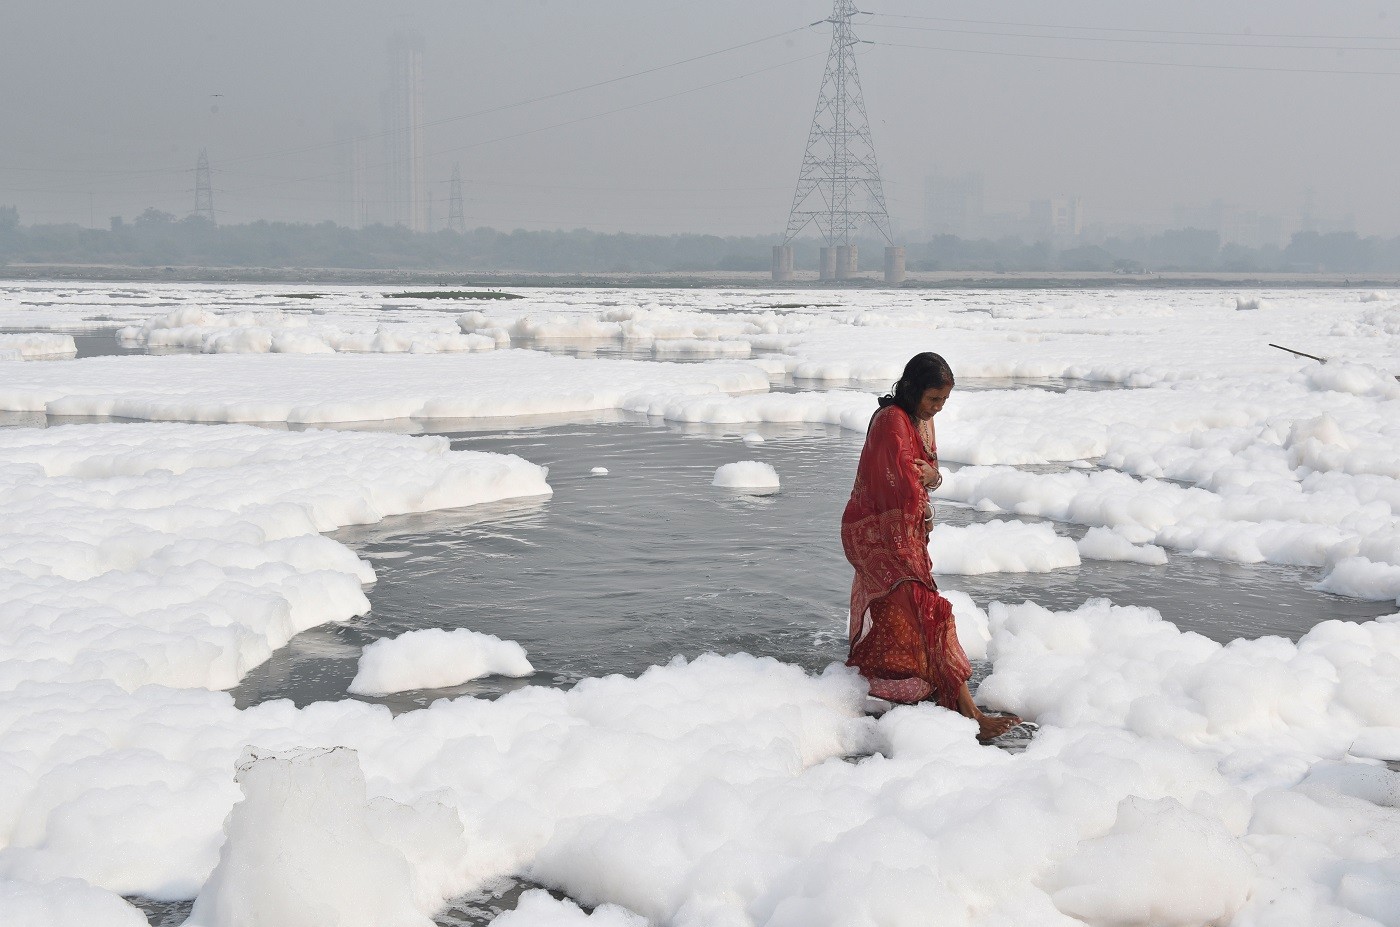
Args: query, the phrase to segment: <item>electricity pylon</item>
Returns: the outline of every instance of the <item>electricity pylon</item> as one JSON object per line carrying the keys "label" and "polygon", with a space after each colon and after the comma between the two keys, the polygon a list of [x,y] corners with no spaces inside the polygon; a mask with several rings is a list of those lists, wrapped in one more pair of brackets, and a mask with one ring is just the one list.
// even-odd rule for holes
{"label": "electricity pylon", "polygon": [[207,150],[201,149],[196,168],[195,199],[194,216],[205,219],[211,223],[216,223],[212,195],[211,173],[207,156]]}
{"label": "electricity pylon", "polygon": [[460,233],[465,233],[466,229],[463,201],[460,168],[460,164],[454,164],[450,190],[449,211],[447,225],[449,230]]}
{"label": "electricity pylon", "polygon": [[889,245],[893,243],[881,181],[854,53],[859,40],[853,32],[852,20],[859,12],[853,0],[835,0],[832,14],[826,21],[833,25],[832,42],[783,242],[789,243],[805,228],[814,222],[828,246],[847,246],[865,224],[872,224]]}

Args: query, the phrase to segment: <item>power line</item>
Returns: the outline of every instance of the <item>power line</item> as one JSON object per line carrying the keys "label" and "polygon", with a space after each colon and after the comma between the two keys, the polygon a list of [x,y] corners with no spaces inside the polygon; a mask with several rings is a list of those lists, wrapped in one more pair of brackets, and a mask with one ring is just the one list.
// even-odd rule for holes
{"label": "power line", "polygon": [[1316,40],[1400,42],[1400,36],[1367,36],[1323,34],[1232,32],[1135,28],[1046,24],[914,15],[907,14],[869,13],[873,15],[892,18],[956,23],[960,24],[1004,26],[1019,28],[1059,29],[1069,31],[1095,31],[1104,32],[1240,38],[1290,38]]}
{"label": "power line", "polygon": [[1400,71],[1357,70],[1237,65],[1158,61],[1139,59],[1121,59],[1079,56],[1056,55],[894,43],[879,41],[870,41],[872,45],[894,48],[1042,60],[1139,65],[1193,69],[1243,71],[1279,73],[1318,74],[1360,76],[1400,76]]}
{"label": "power line", "polygon": [[[1133,38],[1116,36],[1050,35],[1030,33],[931,27],[895,24],[870,23],[865,27],[951,34],[1019,38],[1046,39],[1054,41],[1068,41],[1102,43],[1162,45],[1207,48],[1277,50],[1310,50],[1384,52],[1400,52],[1400,48],[1367,46],[1283,44],[1273,44],[1249,42],[1204,42],[1170,39]],[[1057,28],[1053,27],[1026,27],[1031,28]]]}

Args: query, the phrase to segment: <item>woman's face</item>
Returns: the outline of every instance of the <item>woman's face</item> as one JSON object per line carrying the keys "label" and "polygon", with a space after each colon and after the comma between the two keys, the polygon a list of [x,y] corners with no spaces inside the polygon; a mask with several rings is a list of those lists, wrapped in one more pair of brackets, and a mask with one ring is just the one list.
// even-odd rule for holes
{"label": "woman's face", "polygon": [[928,420],[941,411],[951,392],[953,387],[951,386],[935,387],[925,390],[918,404],[916,415],[919,420]]}

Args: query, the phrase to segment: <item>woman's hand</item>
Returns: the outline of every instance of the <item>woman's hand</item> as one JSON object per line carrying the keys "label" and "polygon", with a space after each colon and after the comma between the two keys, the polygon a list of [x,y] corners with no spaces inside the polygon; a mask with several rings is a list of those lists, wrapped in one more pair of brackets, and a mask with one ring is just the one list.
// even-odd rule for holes
{"label": "woman's hand", "polygon": [[921,482],[924,487],[930,489],[935,489],[941,484],[942,480],[940,471],[924,460],[920,459],[915,461],[916,471]]}

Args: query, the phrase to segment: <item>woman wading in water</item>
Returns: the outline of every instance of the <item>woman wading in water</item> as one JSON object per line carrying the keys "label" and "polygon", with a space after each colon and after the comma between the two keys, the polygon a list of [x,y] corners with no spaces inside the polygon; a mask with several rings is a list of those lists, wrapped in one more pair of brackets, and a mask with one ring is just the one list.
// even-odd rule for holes
{"label": "woman wading in water", "polygon": [[988,716],[976,707],[967,685],[972,667],[957,638],[951,604],[936,590],[927,544],[933,516],[926,491],[940,484],[933,421],[954,387],[953,373],[941,355],[925,352],[911,358],[891,395],[883,396],[869,426],[851,496],[842,518],[842,542],[847,557],[856,570],[851,596],[849,665],[856,667],[869,682],[870,695],[896,703],[912,703],[930,699],[978,722],[980,740],[996,738],[1021,722],[1014,716]]}

